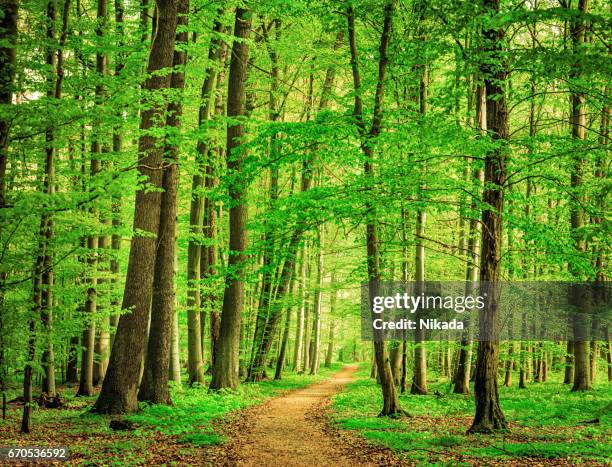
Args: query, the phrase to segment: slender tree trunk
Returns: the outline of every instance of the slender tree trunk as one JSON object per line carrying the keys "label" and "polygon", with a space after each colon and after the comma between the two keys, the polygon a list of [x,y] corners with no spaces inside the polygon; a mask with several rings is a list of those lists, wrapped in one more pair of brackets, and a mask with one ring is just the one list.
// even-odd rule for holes
{"label": "slender tree trunk", "polygon": [[335,313],[337,297],[336,283],[335,276],[335,272],[332,272],[330,283],[331,291],[330,301],[329,320],[329,325],[328,344],[325,359],[325,368],[330,368],[333,360],[334,343],[335,335],[336,320]]}
{"label": "slender tree trunk", "polygon": [[[134,234],[131,244],[122,308],[129,311],[121,315],[107,371],[100,394],[92,410],[99,413],[116,413],[131,412],[138,409],[137,394],[142,362],[147,339],[146,332],[151,301],[160,216],[162,171],[163,147],[156,136],[147,131],[159,124],[160,117],[166,110],[164,103],[154,100],[150,106],[142,112],[140,128],[144,132],[139,139],[139,158],[138,171],[155,190],[140,188],[136,194],[134,217]],[[150,52],[147,70],[149,74],[144,87],[149,92],[169,88],[170,76],[153,72],[172,66],[176,31],[178,2],[158,0],[156,11],[156,30]]]}
{"label": "slender tree trunk", "polygon": [[[411,388],[411,394],[424,395],[428,394],[427,381],[427,354],[425,344],[425,330],[420,327],[415,332],[414,361],[414,370]],[[425,252],[423,239],[426,217],[425,211],[421,210],[417,212],[416,231],[416,235],[417,239],[416,243],[415,266],[416,266],[415,279],[417,283],[417,294],[425,292],[424,288],[425,274]],[[418,310],[415,315],[417,320],[421,318],[421,314]]]}
{"label": "slender tree trunk", "polygon": [[[33,302],[35,311],[39,312],[45,333],[46,340],[42,358],[42,365],[44,370],[43,383],[43,391],[51,396],[55,396],[55,382],[53,352],[51,337],[52,311],[53,301],[53,260],[49,245],[53,235],[53,220],[50,214],[43,212],[40,224],[38,254],[34,268]],[[52,71],[47,80],[47,98],[60,100],[61,96],[63,77],[63,47],[67,36],[70,0],[65,0],[62,18],[62,31],[58,46],[55,50],[52,45],[55,41],[56,6],[53,0],[47,4],[47,26],[46,35],[50,44],[46,54],[46,63]],[[36,354],[36,320],[32,317],[29,324],[28,358],[24,371],[23,392],[24,406],[21,428],[22,434],[30,431],[32,404],[32,385],[33,367]],[[53,195],[55,190],[55,166],[54,135],[53,126],[49,125],[45,132],[45,157],[43,181],[43,190],[46,195]]]}
{"label": "slender tree trunk", "polygon": [[[411,394],[424,395],[428,394],[427,381],[427,353],[425,345],[425,330],[419,327],[415,332],[414,371],[411,389]],[[425,253],[424,238],[426,222],[426,211],[422,208],[417,210],[416,229],[415,235],[416,239],[415,264],[415,279],[420,293],[425,292],[424,288],[425,274]],[[429,76],[427,64],[423,64],[421,72],[419,90],[419,112],[421,117],[424,117],[427,112],[428,104],[428,84]],[[421,317],[421,312],[417,310],[415,317],[418,321]]]}
{"label": "slender tree trunk", "polygon": [[[585,140],[587,123],[586,114],[586,99],[584,94],[574,82],[581,78],[581,60],[582,48],[585,42],[586,26],[584,16],[588,11],[588,0],[578,0],[578,12],[580,16],[572,20],[570,33],[572,40],[574,62],[570,71],[571,103],[571,136],[579,144]],[[574,356],[574,380],[572,391],[583,391],[592,389],[592,383],[589,371],[589,340],[584,316],[576,312],[573,321],[574,342],[573,346]],[[571,206],[571,227],[575,240],[575,249],[578,255],[586,253],[587,246],[581,231],[585,224],[585,212],[580,202],[572,201]],[[577,154],[573,158],[573,164],[570,183],[573,190],[579,190],[583,184],[583,180],[585,161],[582,153],[582,149],[578,149]],[[580,310],[589,305],[590,298],[573,287],[570,293],[570,301]],[[578,192],[577,196],[579,200],[584,200],[584,195]],[[574,275],[580,280],[579,271],[574,271]]]}
{"label": "slender tree trunk", "polygon": [[[113,347],[115,332],[118,324],[119,318],[117,311],[119,304],[118,296],[115,292],[119,280],[120,266],[118,257],[121,247],[121,235],[119,232],[121,225],[121,212],[122,200],[120,194],[114,194],[112,198],[112,232],[111,243],[112,253],[110,261],[110,269],[111,297],[110,304],[112,312],[110,316],[110,322],[111,338],[109,349]],[[125,58],[123,53],[124,41],[124,7],[123,0],[114,0],[115,12],[115,23],[118,52],[115,59],[115,77],[119,77],[124,67],[124,62]],[[112,150],[114,154],[121,154],[123,147],[122,127],[123,117],[123,108],[117,112],[116,116],[118,123],[113,127],[112,142]]]}
{"label": "slender tree trunk", "polygon": [[[210,389],[216,390],[224,388],[236,389],[239,384],[239,344],[244,296],[244,270],[246,261],[247,235],[246,229],[248,213],[248,208],[246,203],[247,183],[242,172],[242,165],[246,155],[246,149],[240,146],[244,131],[244,122],[227,125],[227,167],[236,177],[227,189],[232,202],[229,216],[230,230],[230,254],[228,260],[228,267],[232,273],[227,275],[225,284],[218,350],[218,354],[214,365]],[[235,41],[232,48],[228,88],[228,117],[235,118],[245,115],[245,92],[249,52],[247,40],[250,34],[252,13],[244,8],[237,8],[234,30]]]}
{"label": "slender tree trunk", "polygon": [[[3,45],[0,48],[0,95],[0,105],[7,106],[12,105],[16,58],[16,51],[15,47],[18,29],[18,12],[19,2],[12,0],[5,0],[2,5],[3,16],[0,20],[0,41]],[[5,283],[8,276],[8,272],[1,272],[0,277],[0,391],[2,399],[2,418],[6,419],[6,382],[5,359],[5,316],[6,311],[5,300]],[[0,118],[0,211],[7,206],[6,181],[6,173],[8,161],[8,146],[11,123],[10,119]],[[4,226],[0,225],[0,238]],[[5,248],[9,247],[7,242]]]}
{"label": "slender tree trunk", "polygon": [[[374,174],[373,158],[374,154],[373,145],[381,130],[383,105],[384,87],[388,60],[387,52],[390,39],[395,4],[393,0],[386,0],[384,7],[384,20],[379,49],[380,53],[378,68],[378,76],[374,101],[373,119],[369,132],[366,128],[363,115],[363,104],[361,94],[361,80],[356,40],[355,21],[355,13],[352,6],[348,6],[347,13],[349,44],[351,59],[351,66],[353,78],[354,104],[353,116],[359,133],[362,152],[365,157],[364,174],[366,178],[372,178]],[[374,352],[383,395],[383,407],[380,416],[397,416],[403,413],[401,408],[397,391],[393,380],[386,343],[378,329],[374,332]],[[380,248],[378,238],[377,218],[373,207],[369,201],[366,205],[366,242],[368,285],[368,289],[370,300],[379,295],[379,284],[381,279],[380,268]]]}
{"label": "slender tree trunk", "polygon": [[307,254],[305,246],[302,250],[301,257],[299,279],[297,313],[296,332],[294,348],[293,371],[297,372],[300,370],[302,362],[304,332],[305,320],[305,298],[306,266]]}
{"label": "slender tree trunk", "polygon": [[281,341],[281,343],[276,364],[275,376],[274,379],[279,381],[282,377],[282,372],[284,368],[286,358],[289,336],[292,308],[289,308],[286,313],[285,323]]}
{"label": "slender tree trunk", "polygon": [[[98,356],[92,363],[92,386],[100,385],[104,377],[108,363],[110,338],[109,330],[110,326],[109,314],[107,310],[101,310],[97,302],[97,297],[102,293],[103,285],[106,280],[104,276],[108,273],[108,267],[99,267],[102,273],[98,279],[94,275],[96,292],[91,299],[96,299],[96,312],[101,316],[98,325],[93,320],[94,345],[90,352]],[[98,107],[102,104],[106,93],[105,88],[102,82],[107,72],[107,57],[102,51],[102,39],[107,32],[108,14],[108,0],[98,0],[97,5],[96,45],[97,49],[96,56],[96,74],[99,81],[95,88],[95,102]],[[103,168],[100,159],[100,152],[106,152],[108,148],[104,148],[102,143],[103,137],[97,115],[93,124],[92,163],[92,178]],[[98,259],[92,267],[96,268],[109,257],[107,253],[111,240],[107,234],[97,237]],[[103,226],[111,221],[105,216],[100,216],[100,222]]]}
{"label": "slender tree trunk", "polygon": [[321,226],[318,230],[318,248],[317,263],[316,286],[314,301],[313,326],[313,350],[311,357],[310,374],[314,375],[318,373],[320,362],[321,323],[322,305],[322,293],[323,271],[323,227]]}
{"label": "slender tree trunk", "polygon": [[[212,150],[206,139],[202,139],[198,142],[196,155],[197,171],[193,177],[190,210],[190,238],[188,244],[187,276],[188,282],[187,300],[188,314],[188,367],[189,383],[204,383],[204,377],[202,337],[204,327],[201,322],[201,306],[200,279],[203,274],[202,267],[202,257],[205,252],[198,237],[204,234],[202,227],[204,215],[205,202],[202,192],[205,186],[209,164],[208,160],[211,156]],[[213,30],[213,35],[208,53],[208,66],[201,90],[201,101],[198,117],[198,124],[200,128],[207,124],[214,107],[214,94],[222,48],[220,34],[224,28],[220,17],[223,11],[219,11]]]}
{"label": "slender tree trunk", "polygon": [[[181,372],[180,349],[180,335],[178,314],[177,310],[178,300],[175,293],[175,309],[172,318],[172,326],[170,346],[169,378],[169,380],[180,386],[181,384]],[[174,269],[174,277],[178,277],[179,268],[178,265],[178,253],[175,246]]]}
{"label": "slender tree trunk", "polygon": [[[39,259],[41,267],[40,274],[40,282],[41,290],[35,294],[39,299],[37,303],[40,313],[44,331],[45,343],[41,359],[41,363],[44,371],[42,382],[42,391],[52,397],[56,395],[54,352],[52,338],[54,272],[53,255],[50,244],[54,234],[54,223],[52,214],[44,213],[41,217],[40,238],[41,236]],[[46,64],[55,65],[55,76],[50,77],[47,95],[57,101],[61,100],[64,72],[63,61],[64,63],[63,48],[67,39],[70,8],[70,0],[65,0],[63,5],[61,34],[59,38],[57,50],[49,49]],[[46,156],[44,180],[43,184],[45,193],[52,196],[55,192],[55,164],[56,152],[54,148],[55,137],[54,128],[50,124],[45,133]],[[48,18],[51,22],[55,23],[55,5],[48,4]],[[48,38],[54,41],[54,25],[49,25],[47,32]]]}
{"label": "slender tree trunk", "polygon": [[[483,50],[489,54],[480,67],[485,83],[487,129],[493,140],[498,141],[498,146],[485,155],[484,171],[485,177],[483,200],[487,207],[482,213],[482,248],[480,262],[480,281],[485,284],[488,295],[487,306],[479,311],[480,337],[477,354],[475,382],[476,414],[468,433],[487,433],[500,429],[505,429],[507,425],[499,403],[497,376],[499,360],[499,316],[498,303],[500,290],[498,282],[501,276],[502,222],[504,202],[504,186],[506,182],[506,149],[503,145],[508,138],[508,114],[503,86],[507,77],[507,70],[502,54],[502,44],[505,32],[503,29],[490,26],[483,30]],[[493,16],[498,15],[500,11],[500,0],[484,0],[486,12]],[[481,287],[481,294],[485,291]]]}

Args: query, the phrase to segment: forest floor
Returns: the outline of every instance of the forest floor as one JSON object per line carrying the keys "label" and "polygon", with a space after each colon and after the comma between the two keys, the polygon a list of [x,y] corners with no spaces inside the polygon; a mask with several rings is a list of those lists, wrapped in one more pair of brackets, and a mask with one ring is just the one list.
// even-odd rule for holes
{"label": "forest floor", "polygon": [[340,392],[343,387],[354,379],[358,369],[358,365],[348,365],[329,379],[322,382],[313,384],[303,389],[293,391],[262,404],[244,410],[239,420],[226,426],[224,432],[229,439],[228,443],[216,449],[212,459],[213,465],[244,466],[362,466],[394,465],[398,463],[390,450],[385,447],[368,444],[356,437],[331,427],[327,415],[331,397]]}
{"label": "forest floor", "polygon": [[560,381],[561,373],[551,375],[550,381],[545,383],[528,382],[527,389],[518,389],[515,382],[512,387],[500,387],[500,403],[509,425],[508,431],[492,435],[467,435],[466,431],[474,417],[474,396],[453,394],[449,379],[431,372],[428,379],[429,395],[401,394],[400,401],[408,416],[400,419],[393,419],[377,417],[382,401],[380,388],[370,376],[370,365],[362,364],[352,381],[339,393],[333,397],[330,413],[335,427],[345,430],[369,443],[391,449],[401,465],[533,465],[537,466],[598,465],[612,465],[612,386],[605,379],[602,371],[593,391],[581,393],[570,392],[569,386]]}
{"label": "forest floor", "polygon": [[[99,466],[202,465],[216,465],[209,455],[215,452],[214,447],[225,442],[226,438],[222,430],[240,418],[243,409],[326,380],[342,368],[341,364],[333,364],[331,368],[321,368],[320,375],[312,376],[287,372],[280,381],[267,380],[262,382],[242,384],[237,391],[207,392],[207,385],[171,389],[173,406],[155,405],[143,405],[140,412],[124,417],[102,416],[89,412],[97,396],[75,398],[76,386],[59,386],[64,406],[59,409],[41,409],[36,406],[32,418],[32,432],[28,434],[19,434],[22,406],[20,402],[9,403],[6,420],[0,419],[0,447],[59,447],[64,446],[69,448],[69,461],[55,463],[59,465]],[[133,426],[127,430],[113,431],[109,425],[111,420],[118,418],[130,422]],[[19,388],[14,387],[9,393],[9,399],[19,396]],[[51,465],[48,461],[38,465]],[[12,461],[11,466],[20,464]]]}
{"label": "forest floor", "polygon": [[61,387],[65,405],[60,409],[34,409],[32,434],[19,434],[21,403],[10,403],[6,421],[0,419],[0,446],[67,446],[70,450],[70,465],[100,466],[175,465],[231,466],[238,465],[268,466],[457,465],[608,465],[612,456],[612,385],[601,383],[588,393],[570,393],[567,386],[555,380],[541,384],[530,383],[527,390],[500,388],[501,404],[510,426],[510,431],[491,436],[465,435],[474,411],[473,396],[451,394],[449,382],[431,373],[429,396],[401,395],[401,403],[410,416],[399,419],[377,418],[382,402],[379,387],[369,376],[369,364],[349,365],[334,364],[331,368],[322,368],[318,376],[288,373],[281,380],[242,384],[236,392],[209,393],[205,387],[172,388],[173,406],[143,406],[141,412],[121,418],[134,424],[130,430],[114,431],[108,426],[112,418],[89,413],[96,396],[74,398],[75,387]]}

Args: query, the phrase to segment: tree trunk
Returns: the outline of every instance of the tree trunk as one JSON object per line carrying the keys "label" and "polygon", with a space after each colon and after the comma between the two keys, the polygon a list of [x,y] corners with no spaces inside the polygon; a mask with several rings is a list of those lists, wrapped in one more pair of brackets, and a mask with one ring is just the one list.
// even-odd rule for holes
{"label": "tree trunk", "polygon": [[311,375],[315,375],[318,373],[320,362],[321,324],[322,302],[323,263],[323,227],[321,226],[318,230],[318,246],[317,265],[316,286],[314,298],[313,329],[313,352],[311,353],[310,372]]}
{"label": "tree trunk", "polygon": [[331,276],[330,284],[331,290],[330,302],[329,321],[329,325],[328,344],[325,359],[325,368],[330,368],[332,364],[333,359],[333,355],[335,332],[336,319],[335,315],[335,311],[337,298],[337,294],[335,276],[335,270]]}
{"label": "tree trunk", "polygon": [[[428,394],[427,381],[427,353],[425,345],[425,330],[420,327],[415,332],[414,361],[414,369],[411,390],[411,394],[424,395]],[[425,251],[423,241],[424,230],[426,219],[426,213],[422,210],[417,211],[416,232],[416,245],[415,264],[416,268],[415,277],[419,289],[418,294],[426,291],[423,290],[425,278]],[[416,311],[415,318],[418,321],[422,316],[420,311]]]}
{"label": "tree trunk", "polygon": [[[50,396],[55,396],[56,392],[55,381],[55,370],[54,353],[52,339],[53,301],[54,274],[53,255],[50,245],[54,234],[54,223],[51,213],[42,213],[41,218],[40,231],[39,254],[37,261],[40,267],[38,274],[40,274],[40,290],[35,292],[35,304],[40,313],[45,339],[41,362],[44,372],[42,382],[42,390]],[[70,7],[70,0],[65,0],[62,12],[62,27],[57,49],[48,48],[46,63],[51,66],[54,73],[49,76],[49,86],[46,96],[57,101],[61,98],[64,73],[63,64],[64,59],[63,50],[67,38]],[[45,136],[46,155],[43,187],[45,194],[52,196],[55,192],[55,153],[54,144],[55,140],[54,129],[52,124],[46,129]],[[51,43],[55,40],[55,28],[56,6],[50,1],[47,11],[49,22],[47,30],[47,36]]]}
{"label": "tree trunk", "polygon": [[[53,234],[53,221],[50,214],[43,212],[40,224],[38,254],[34,268],[33,302],[35,311],[40,314],[47,340],[42,358],[42,363],[45,374],[43,378],[43,389],[50,395],[55,395],[54,365],[50,331],[52,316],[53,261],[49,249],[49,244]],[[55,40],[56,7],[54,1],[50,1],[47,5],[47,26],[46,35],[50,44],[46,54],[46,63],[51,71],[47,79],[48,83],[47,99],[60,99],[61,95],[63,72],[63,46],[65,42],[68,23],[69,7],[69,0],[65,0],[62,25],[62,34],[56,51],[52,46]],[[21,433],[28,433],[30,429],[32,404],[32,384],[33,368],[36,351],[36,320],[32,317],[29,324],[28,358],[24,371],[23,389],[24,407],[21,428]],[[43,181],[43,190],[46,195],[53,195],[54,191],[55,160],[54,147],[54,134],[53,127],[49,126],[45,132],[45,157]]]}
{"label": "tree trunk", "polygon": [[[110,325],[111,337],[109,351],[113,346],[115,334],[119,319],[117,312],[119,305],[118,295],[115,292],[119,280],[120,266],[118,257],[121,247],[121,235],[119,232],[121,225],[121,210],[122,202],[120,194],[114,194],[112,200],[112,224],[113,232],[111,238],[111,243],[112,253],[110,261],[110,267],[111,299],[110,304],[112,311],[110,318]],[[117,46],[119,50],[115,59],[115,76],[119,76],[124,68],[124,62],[125,58],[123,53],[124,41],[124,7],[123,0],[115,0],[114,4],[115,8],[115,25],[116,29],[115,34],[118,38],[118,42]],[[123,148],[122,125],[118,124],[113,127],[112,142],[112,149],[114,154],[120,154]],[[118,120],[122,123],[122,108],[117,113]]]}
{"label": "tree trunk", "polygon": [[[571,132],[572,138],[579,143],[585,140],[587,123],[586,114],[586,99],[584,93],[574,81],[581,79],[581,63],[580,59],[581,49],[585,43],[586,25],[583,17],[588,11],[588,0],[578,0],[578,16],[572,20],[570,33],[572,41],[574,61],[570,73],[571,109]],[[574,343],[574,383],[571,391],[583,391],[592,389],[592,383],[589,371],[589,341],[585,318],[576,312],[573,321]],[[579,201],[574,201],[570,204],[571,214],[571,230],[574,237],[574,247],[578,255],[586,254],[587,247],[581,231],[585,224],[585,211],[581,204],[585,197],[581,192],[576,195]],[[583,184],[583,178],[585,162],[581,148],[574,157],[570,183],[573,190],[578,191]],[[570,295],[570,301],[581,311],[588,305],[589,297],[584,296],[578,290],[571,290]],[[579,280],[581,279],[579,271],[573,271],[575,277]]]}
{"label": "tree trunk", "polygon": [[[227,168],[236,178],[229,184],[228,193],[232,201],[229,214],[230,236],[228,267],[231,273],[226,276],[219,339],[218,352],[213,371],[210,389],[216,390],[224,388],[236,389],[239,384],[239,345],[244,295],[244,271],[246,260],[245,251],[247,247],[247,226],[248,208],[246,203],[247,183],[242,172],[242,165],[246,155],[246,150],[240,146],[244,131],[244,125],[242,121],[227,126]],[[232,47],[228,88],[228,98],[227,113],[229,118],[238,118],[245,115],[245,92],[249,52],[246,40],[249,38],[252,18],[251,12],[243,8],[237,8],[234,30],[235,41]]]}
{"label": "tree trunk", "polygon": [[289,308],[286,315],[285,324],[282,337],[281,344],[276,364],[275,376],[274,379],[279,381],[282,377],[282,372],[284,368],[286,357],[289,335],[292,308]]}
{"label": "tree trunk", "polygon": [[[100,310],[97,301],[97,297],[105,280],[104,275],[105,268],[101,268],[103,272],[98,279],[94,273],[91,284],[96,290],[92,294],[92,300],[95,300],[95,313],[101,316],[98,326],[92,319],[90,326],[94,329],[90,330],[94,335],[94,343],[92,348],[85,351],[91,352],[92,356],[97,355],[97,359],[92,360],[92,386],[100,385],[104,377],[108,363],[108,354],[110,338],[109,331],[110,323],[108,311]],[[96,56],[96,74],[99,82],[95,87],[95,104],[99,107],[105,98],[105,88],[101,83],[107,72],[107,56],[101,52],[103,36],[107,34],[108,12],[108,0],[97,0],[96,45],[97,49]],[[103,168],[100,159],[100,153],[108,150],[107,148],[103,149],[101,142],[103,138],[97,115],[92,125],[93,133],[91,171],[92,179]],[[109,249],[111,238],[107,235],[102,235],[97,238],[98,258],[91,268],[97,268],[100,262],[108,258],[107,253],[103,253]],[[99,221],[103,224],[107,224],[110,220],[101,216]],[[89,344],[89,341],[84,339],[84,343]],[[92,210],[93,214],[97,215],[96,211]],[[90,388],[86,387],[86,391]]]}
{"label": "tree trunk", "polygon": [[[19,2],[14,0],[5,0],[3,4],[3,16],[0,20],[0,67],[0,105],[7,107],[12,104],[16,59],[16,51],[15,47],[18,29],[18,12]],[[4,320],[6,315],[5,298],[5,283],[8,276],[8,272],[0,272],[0,392],[2,399],[2,418],[6,419],[6,401],[5,346],[4,338],[5,328]],[[8,161],[8,145],[11,122],[9,118],[0,118],[0,211],[7,206],[6,185],[6,173]],[[0,224],[0,238],[4,227]],[[4,248],[9,248],[6,242]]]}
{"label": "tree trunk", "polygon": [[[365,158],[364,169],[365,178],[372,178],[374,174],[373,158],[374,154],[373,144],[380,133],[383,115],[382,111],[385,80],[388,60],[387,51],[390,39],[395,4],[393,0],[386,0],[384,7],[384,20],[379,49],[380,53],[378,67],[378,76],[374,101],[374,109],[372,122],[369,132],[366,128],[363,115],[363,104],[361,94],[361,81],[356,40],[355,21],[355,13],[352,6],[348,6],[347,13],[349,43],[353,81],[354,99],[353,117],[359,133],[362,152]],[[380,416],[397,416],[403,413],[400,404],[398,394],[393,379],[386,344],[380,330],[374,330],[374,351],[383,397],[383,406]],[[381,279],[380,268],[380,248],[378,240],[378,230],[376,213],[371,203],[366,202],[366,241],[368,288],[370,300],[379,295],[379,284]]]}
{"label": "tree trunk", "polygon": [[[162,171],[163,148],[157,137],[147,131],[160,124],[160,116],[164,114],[166,107],[161,101],[153,100],[148,108],[142,112],[140,128],[143,132],[139,139],[139,156],[138,171],[147,181],[146,186],[140,188],[136,194],[134,216],[134,234],[132,238],[122,308],[129,311],[121,315],[117,329],[106,376],[99,396],[92,410],[99,413],[116,413],[132,412],[138,409],[137,394],[142,360],[146,343],[146,331],[151,301],[160,216]],[[170,87],[170,75],[153,72],[172,66],[177,20],[177,1],[158,0],[156,11],[156,30],[150,52],[147,70],[150,74],[143,87],[151,93]],[[153,186],[156,190],[144,189]]]}
{"label": "tree trunk", "polygon": [[306,275],[306,270],[307,252],[305,246],[302,250],[300,268],[298,292],[297,317],[295,342],[294,347],[293,371],[300,372],[302,361],[305,319],[305,297]]}
{"label": "tree trunk", "polygon": [[[143,377],[137,399],[157,404],[171,404],[168,386],[170,360],[170,345],[172,337],[172,323],[175,312],[175,303],[174,266],[176,255],[176,231],[178,184],[178,158],[179,148],[177,144],[167,141],[165,145],[165,156],[162,185],[164,191],[161,198],[159,238],[155,263],[149,337]],[[180,129],[183,108],[182,97],[185,81],[184,68],[187,61],[187,53],[180,49],[188,43],[187,25],[189,8],[189,0],[179,0],[177,11],[178,18],[177,27],[181,29],[176,35],[176,44],[179,48],[174,51],[173,64],[176,71],[171,74],[170,88],[179,91],[174,101],[168,104],[166,127]]]}
{"label": "tree trunk", "polygon": [[[499,360],[499,316],[498,303],[500,291],[499,282],[501,275],[502,221],[504,202],[504,186],[506,182],[506,149],[504,145],[508,137],[508,114],[503,86],[507,77],[507,71],[503,56],[502,46],[505,31],[491,26],[483,30],[483,49],[488,55],[480,67],[485,86],[487,129],[492,139],[498,142],[498,146],[485,155],[484,169],[485,179],[483,198],[486,208],[482,213],[482,248],[480,262],[480,281],[486,285],[488,295],[487,306],[479,311],[480,338],[477,355],[475,382],[476,414],[468,433],[489,433],[495,430],[506,429],[507,425],[499,403],[497,376]],[[486,12],[492,16],[498,15],[500,11],[500,0],[484,0]],[[485,291],[481,288],[481,294]]]}

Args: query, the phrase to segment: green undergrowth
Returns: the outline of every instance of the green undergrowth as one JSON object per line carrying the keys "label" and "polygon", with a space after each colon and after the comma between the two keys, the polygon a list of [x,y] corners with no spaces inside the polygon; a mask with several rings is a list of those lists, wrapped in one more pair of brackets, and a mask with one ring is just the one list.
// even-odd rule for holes
{"label": "green undergrowth", "polygon": [[0,420],[0,438],[3,446],[69,446],[72,465],[174,465],[169,459],[176,459],[175,465],[191,464],[203,455],[197,452],[198,448],[225,443],[225,438],[218,432],[221,422],[237,414],[239,410],[262,402],[285,391],[301,388],[326,378],[341,368],[339,363],[328,369],[322,367],[319,375],[314,376],[286,373],[280,381],[271,380],[255,383],[244,383],[235,391],[208,393],[207,385],[189,388],[171,388],[173,406],[150,405],[142,404],[140,412],[121,418],[132,423],[132,429],[123,431],[112,431],[109,426],[110,420],[117,417],[103,416],[89,413],[96,397],[75,397],[76,388],[60,388],[66,406],[60,410],[36,408],[33,413],[32,433],[25,435],[19,433],[21,404],[10,404],[7,420]]}
{"label": "green undergrowth", "polygon": [[369,376],[369,368],[363,366],[357,374],[358,378],[333,399],[334,419],[340,428],[354,431],[369,442],[391,448],[400,456],[417,463],[477,464],[487,459],[511,463],[528,463],[553,459],[576,463],[586,461],[607,464],[612,458],[612,385],[602,382],[588,393],[571,393],[568,386],[556,381],[538,384],[532,383],[522,391],[516,387],[500,388],[501,406],[511,427],[507,432],[493,435],[467,435],[466,430],[471,423],[474,411],[473,396],[452,395],[448,381],[444,379],[429,384],[429,396],[400,395],[402,407],[410,416],[400,419],[391,419],[377,416],[382,406],[381,388]]}

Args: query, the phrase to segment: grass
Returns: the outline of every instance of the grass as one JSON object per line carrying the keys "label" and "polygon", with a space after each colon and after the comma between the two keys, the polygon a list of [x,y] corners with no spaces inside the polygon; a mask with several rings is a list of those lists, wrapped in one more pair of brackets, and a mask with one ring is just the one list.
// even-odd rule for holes
{"label": "grass", "polygon": [[[530,385],[526,390],[520,390],[516,387],[500,388],[501,406],[510,425],[508,432],[489,436],[465,434],[474,414],[474,397],[451,394],[449,383],[444,379],[430,383],[430,396],[416,396],[406,394],[401,396],[402,407],[411,416],[397,420],[377,417],[382,401],[380,389],[369,376],[369,369],[364,366],[358,373],[359,379],[347,386],[343,392],[335,396],[333,402],[334,418],[339,427],[353,431],[370,442],[388,447],[411,462],[424,463],[476,464],[492,461],[513,464],[552,460],[579,463],[586,462],[608,464],[612,459],[612,385],[605,383],[598,384],[594,390],[587,393],[570,393],[568,386],[558,381]],[[599,423],[584,423],[597,419]]]}
{"label": "grass", "polygon": [[201,450],[209,446],[225,443],[225,439],[218,431],[218,422],[229,419],[242,409],[260,403],[284,391],[301,388],[326,378],[340,369],[341,365],[333,365],[331,369],[322,368],[318,376],[299,375],[292,373],[285,374],[282,380],[243,384],[235,392],[209,393],[205,387],[183,388],[172,388],[173,406],[141,405],[141,412],[124,417],[135,425],[135,429],[130,431],[112,431],[109,427],[110,417],[88,413],[96,397],[74,397],[77,388],[62,388],[62,395],[67,405],[62,409],[34,409],[32,421],[33,432],[25,435],[19,433],[21,405],[10,404],[6,420],[0,420],[0,437],[2,446],[69,446],[72,465],[106,465],[121,466],[144,465],[191,465],[205,463],[205,452]]}

